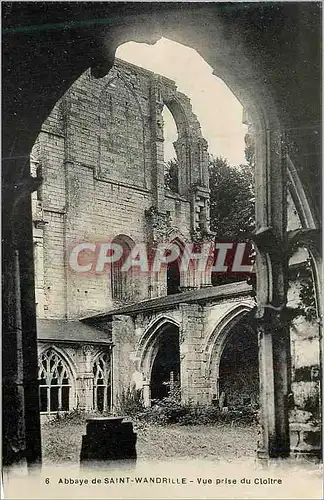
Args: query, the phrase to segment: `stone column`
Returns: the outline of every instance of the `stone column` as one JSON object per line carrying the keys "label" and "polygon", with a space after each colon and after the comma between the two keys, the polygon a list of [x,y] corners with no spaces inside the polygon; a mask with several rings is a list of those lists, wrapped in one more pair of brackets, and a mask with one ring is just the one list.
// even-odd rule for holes
{"label": "stone column", "polygon": [[2,415],[3,421],[3,465],[7,466],[19,462],[25,462],[26,456],[24,400],[23,369],[22,334],[20,307],[19,263],[18,251],[10,241],[7,233],[4,240],[3,253],[2,252],[3,261],[3,292],[6,292],[3,297],[2,350],[6,353],[3,357],[2,399],[3,405],[3,411]]}
{"label": "stone column", "polygon": [[145,381],[143,384],[143,402],[145,407],[149,407],[151,404],[151,394],[150,385],[149,381]]}
{"label": "stone column", "polygon": [[287,246],[286,226],[287,220],[286,185],[286,170],[285,153],[283,149],[283,137],[280,131],[275,129],[269,130],[261,130],[257,131],[256,152],[256,163],[257,167],[255,176],[256,194],[256,229],[255,242],[258,250],[257,263],[257,318],[259,335],[260,377],[260,392],[262,436],[257,455],[262,458],[281,457],[286,457],[290,454],[288,399],[290,392],[290,373],[291,373],[289,328],[285,316],[285,308],[287,299],[288,271],[286,250]]}
{"label": "stone column", "polygon": [[23,372],[24,382],[25,412],[26,450],[27,462],[31,464],[37,462],[41,462],[41,445],[39,405],[38,370],[37,339],[34,269],[34,262],[31,199],[30,193],[27,192],[20,205],[20,217],[18,228],[19,239],[18,243],[20,282],[21,316],[23,357]]}
{"label": "stone column", "polygon": [[160,212],[164,213],[164,192],[165,188],[164,175],[164,146],[163,123],[162,111],[163,109],[163,103],[161,85],[159,81],[160,77],[154,74],[151,81],[151,91],[150,95],[151,107],[151,134],[152,156],[152,182],[154,198],[154,204]]}
{"label": "stone column", "polygon": [[130,386],[133,372],[135,371],[136,367],[133,358],[134,349],[136,341],[135,328],[134,322],[131,317],[124,315],[113,315],[112,336],[112,340],[114,345],[113,352],[112,374],[113,386],[112,401],[113,399],[113,408],[117,408],[122,395]]}
{"label": "stone column", "polygon": [[194,402],[207,403],[208,397],[208,383],[204,371],[205,364],[203,363],[204,357],[201,349],[201,345],[204,334],[204,310],[199,304],[190,304],[182,303],[180,307],[182,318],[179,338],[180,342],[180,366],[181,396],[182,402],[187,402],[190,400]]}
{"label": "stone column", "polygon": [[[5,353],[3,360],[3,419],[4,423],[3,436],[3,465],[9,465],[23,461],[29,465],[33,465],[41,461],[41,444],[38,387],[38,369],[34,269],[32,223],[31,194],[39,186],[40,180],[30,177],[29,170],[29,155],[24,158],[25,165],[18,165],[20,160],[4,161],[3,169],[8,177],[4,178],[3,187],[3,267],[3,349]],[[10,172],[18,172],[22,174],[19,180],[10,178]]]}
{"label": "stone column", "polygon": [[176,153],[178,161],[178,188],[179,194],[186,197],[188,195],[191,182],[191,155],[190,140],[188,134],[183,132],[181,136],[173,143]]}
{"label": "stone column", "polygon": [[[151,254],[150,262],[150,266],[152,266],[156,254],[157,248],[159,243],[166,241],[167,236],[167,232],[171,226],[170,219],[167,215],[160,212],[153,205],[149,209],[145,210],[145,214],[147,229],[147,236]],[[162,265],[159,272],[151,272],[149,277],[150,295],[151,298],[158,296],[165,295],[165,271]]]}
{"label": "stone column", "polygon": [[93,389],[94,377],[92,369],[92,365],[94,350],[93,346],[89,345],[85,345],[82,349],[82,355],[83,359],[80,363],[80,373],[77,382],[78,403],[81,410],[89,411],[93,410]]}
{"label": "stone column", "polygon": [[[69,240],[73,234],[73,228],[74,220],[79,217],[79,207],[80,199],[79,195],[80,181],[75,163],[75,129],[73,125],[74,118],[72,113],[73,103],[73,99],[70,93],[67,93],[62,100],[61,104],[64,130],[64,160],[65,188],[64,232],[64,251],[65,255],[69,255],[71,241]],[[75,315],[76,302],[74,282],[75,278],[73,274],[68,272],[68,266],[65,266],[65,313],[67,320]]]}

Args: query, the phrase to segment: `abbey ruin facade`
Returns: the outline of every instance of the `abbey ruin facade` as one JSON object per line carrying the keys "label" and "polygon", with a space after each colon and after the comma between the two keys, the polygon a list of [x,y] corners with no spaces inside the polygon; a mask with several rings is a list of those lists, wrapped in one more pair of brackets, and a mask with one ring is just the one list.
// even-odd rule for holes
{"label": "abbey ruin facade", "polygon": [[[165,266],[161,271],[145,275],[121,272],[120,265],[108,266],[105,273],[74,273],[68,263],[73,246],[82,242],[115,242],[122,246],[127,255],[138,242],[153,251],[161,241],[172,243],[183,249],[185,245],[214,241],[209,225],[208,147],[188,98],[178,91],[173,81],[117,59],[106,77],[95,79],[88,70],[76,81],[56,105],[43,125],[31,155],[31,170],[33,177],[43,177],[43,183],[33,195],[33,226],[38,337],[40,411],[43,416],[76,408],[88,411],[113,411],[124,391],[132,388],[141,391],[145,406],[165,396],[174,384],[180,384],[182,402],[217,404],[222,396],[230,408],[259,404],[258,335],[254,320],[256,304],[252,288],[245,280],[221,286],[211,286],[211,275],[193,268],[185,274],[171,266]],[[292,369],[291,442],[307,452],[307,440],[300,439],[305,429],[305,414],[309,415],[307,432],[318,432],[312,421],[319,395],[319,340],[317,324],[298,315],[291,325]],[[177,189],[172,191],[165,186],[163,118],[164,105],[170,110],[177,126],[178,138],[174,145],[178,161]],[[297,306],[308,251],[300,249],[290,260],[291,276],[288,304],[292,308]],[[288,194],[289,220],[288,229],[297,230],[301,225],[292,197]],[[311,398],[314,406],[306,407]]]}

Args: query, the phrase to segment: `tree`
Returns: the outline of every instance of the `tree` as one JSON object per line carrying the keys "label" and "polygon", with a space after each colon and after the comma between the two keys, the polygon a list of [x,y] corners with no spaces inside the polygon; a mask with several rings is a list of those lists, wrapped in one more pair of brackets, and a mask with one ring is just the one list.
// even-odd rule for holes
{"label": "tree", "polygon": [[318,315],[316,301],[316,294],[314,285],[314,281],[312,271],[311,260],[307,259],[306,264],[305,262],[304,272],[299,274],[299,278],[301,279],[299,295],[299,300],[298,307],[303,311],[303,315],[307,321],[311,323],[314,322],[318,319]]}
{"label": "tree", "polygon": [[164,177],[165,187],[169,190],[175,193],[178,193],[179,189],[178,180],[178,163],[177,159],[170,159],[165,165],[165,172]]}
{"label": "tree", "polygon": [[[209,173],[210,193],[210,225],[211,231],[215,233],[215,238],[216,242],[221,240],[237,242],[241,242],[245,241],[250,243],[252,233],[255,228],[255,208],[254,185],[254,154],[253,149],[247,147],[245,152],[247,163],[238,167],[232,167],[224,157],[210,157]],[[216,275],[212,274],[212,285],[219,285],[242,280],[242,276]],[[252,245],[249,247],[250,262],[254,261],[255,253]],[[255,275],[252,274],[246,280],[255,288]]]}
{"label": "tree", "polygon": [[[245,150],[246,160],[246,164],[235,167],[231,166],[225,158],[210,156],[209,171],[210,199],[210,230],[215,233],[215,241],[223,240],[237,242],[250,241],[251,235],[255,227],[254,190],[254,174],[255,158],[253,145],[247,145]],[[176,158],[168,161],[165,167],[165,187],[173,192],[178,192],[178,162]],[[213,284],[221,284],[235,281],[242,280],[242,276],[236,276],[218,275],[212,277]],[[254,252],[251,246],[250,258],[253,262]],[[250,281],[253,286],[255,285],[252,274]]]}
{"label": "tree", "polygon": [[210,198],[210,221],[211,231],[215,232],[217,239],[230,239],[243,241],[249,238],[255,226],[254,203],[254,192],[253,169],[251,164],[241,165],[239,168],[230,166],[225,158],[221,157],[211,157],[209,168]]}

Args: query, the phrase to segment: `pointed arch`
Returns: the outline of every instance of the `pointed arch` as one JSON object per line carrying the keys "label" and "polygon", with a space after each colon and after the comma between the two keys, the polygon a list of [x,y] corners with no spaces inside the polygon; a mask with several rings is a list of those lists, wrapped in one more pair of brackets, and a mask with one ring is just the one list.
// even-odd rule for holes
{"label": "pointed arch", "polygon": [[135,357],[139,362],[139,369],[143,374],[146,381],[150,381],[150,375],[157,350],[156,348],[160,337],[167,328],[171,326],[178,328],[180,327],[179,322],[170,316],[166,315],[162,315],[150,323],[141,337],[136,348]]}
{"label": "pointed arch", "polygon": [[135,245],[134,241],[128,236],[124,234],[119,234],[114,238],[112,242],[121,246],[123,250],[123,254],[121,258],[116,261],[112,263],[111,268],[110,276],[111,296],[113,300],[127,300],[132,298],[133,278],[132,271],[132,267],[128,272],[122,271],[122,267],[126,259],[127,259]]}
{"label": "pointed arch", "polygon": [[189,124],[187,116],[185,111],[181,103],[175,94],[173,94],[172,97],[164,96],[163,94],[163,99],[164,105],[168,108],[172,115],[176,125],[179,138],[188,135],[189,131]]}
{"label": "pointed arch", "polygon": [[180,246],[182,248],[187,244],[189,244],[191,240],[182,233],[180,228],[176,227],[172,227],[167,231],[166,236],[166,240],[170,242],[174,242]]}
{"label": "pointed arch", "polygon": [[167,235],[167,238],[170,245],[175,245],[179,250],[179,255],[176,260],[174,260],[168,263],[165,268],[165,274],[167,295],[179,293],[184,289],[191,285],[194,279],[193,271],[190,265],[187,272],[183,272],[181,269],[181,261],[186,251],[186,245],[188,244],[188,240],[180,233],[179,235],[177,231],[174,230]]}
{"label": "pointed arch", "polygon": [[234,327],[252,312],[255,306],[255,304],[252,300],[239,303],[235,303],[230,309],[226,311],[204,340],[201,349],[205,356],[206,362],[206,375],[209,381],[210,399],[218,386],[219,368],[222,354],[226,345],[232,334]]}
{"label": "pointed arch", "polygon": [[[139,100],[132,86],[123,76],[120,70],[105,83],[98,97],[99,134],[98,139],[98,145],[99,151],[97,172],[100,177],[132,185],[136,184],[142,188],[147,188],[146,161],[146,140],[143,111]],[[130,165],[137,170],[138,176],[131,175]],[[119,91],[118,100],[114,96],[114,89],[118,85]]]}
{"label": "pointed arch", "polygon": [[54,347],[50,346],[41,353],[39,357],[38,368],[39,391],[40,405],[40,412],[49,413],[60,411],[69,411],[73,406],[74,398],[73,391],[75,383],[72,370],[67,361]]}
{"label": "pointed arch", "polygon": [[183,285],[181,278],[181,273],[180,268],[181,258],[183,254],[184,250],[184,245],[180,239],[177,237],[170,242],[171,245],[176,245],[179,250],[179,255],[177,259],[172,261],[167,264],[166,274],[167,288],[167,295],[170,295],[178,293],[181,291],[181,285]]}
{"label": "pointed arch", "polygon": [[49,349],[52,349],[57,352],[59,356],[61,356],[64,361],[68,367],[70,371],[72,380],[75,381],[77,377],[78,369],[73,359],[68,352],[57,345],[54,345],[49,343],[45,343],[38,346],[38,360],[42,354]]}
{"label": "pointed arch", "polygon": [[93,385],[93,407],[95,411],[103,412],[111,409],[111,361],[110,352],[103,350],[96,355],[93,361],[93,365],[92,369],[94,378]]}

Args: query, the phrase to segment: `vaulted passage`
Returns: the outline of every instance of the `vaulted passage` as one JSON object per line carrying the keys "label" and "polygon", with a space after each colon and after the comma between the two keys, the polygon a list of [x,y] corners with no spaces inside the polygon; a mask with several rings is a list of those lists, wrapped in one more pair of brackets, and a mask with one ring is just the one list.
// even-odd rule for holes
{"label": "vaulted passage", "polygon": [[174,325],[170,325],[160,336],[158,342],[155,359],[154,358],[151,375],[151,396],[152,400],[167,397],[171,390],[176,387],[179,387],[180,381],[180,362],[179,339],[179,329]]}
{"label": "vaulted passage", "polygon": [[235,408],[250,405],[258,404],[259,400],[259,380],[258,357],[258,344],[257,335],[252,328],[243,323],[234,327],[222,353],[219,370],[219,392],[221,405],[231,408]]}

